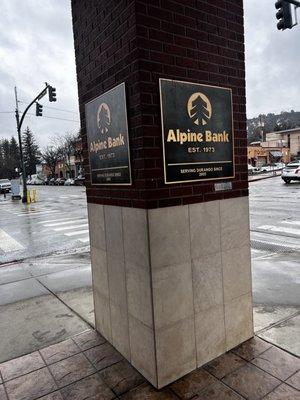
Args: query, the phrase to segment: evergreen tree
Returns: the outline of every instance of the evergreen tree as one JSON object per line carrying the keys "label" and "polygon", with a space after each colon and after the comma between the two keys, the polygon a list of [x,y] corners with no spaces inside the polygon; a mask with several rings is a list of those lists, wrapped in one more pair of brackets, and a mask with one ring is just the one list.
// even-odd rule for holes
{"label": "evergreen tree", "polygon": [[110,124],[109,115],[108,117],[108,112],[103,105],[102,105],[101,109],[99,113],[98,125],[101,133],[103,133],[103,134],[107,132]]}
{"label": "evergreen tree", "polygon": [[4,178],[11,178],[10,161],[10,145],[9,140],[5,139],[2,142],[2,146],[3,162],[4,160],[2,174]]}
{"label": "evergreen tree", "polygon": [[[14,176],[15,174],[15,177],[19,176],[19,173],[21,171],[20,154],[19,150],[19,146],[15,138],[12,135],[10,142],[10,165]],[[16,172],[16,170],[17,168],[19,172]]]}
{"label": "evergreen tree", "polygon": [[198,96],[192,103],[193,108],[191,110],[191,116],[194,122],[199,125],[205,124],[209,117],[209,114],[207,108],[207,103],[200,97],[202,96]]}
{"label": "evergreen tree", "polygon": [[23,152],[23,156],[27,175],[29,175],[36,174],[36,165],[39,164],[40,160],[40,152],[33,133],[32,133],[28,127],[27,127],[23,134],[22,140]]}

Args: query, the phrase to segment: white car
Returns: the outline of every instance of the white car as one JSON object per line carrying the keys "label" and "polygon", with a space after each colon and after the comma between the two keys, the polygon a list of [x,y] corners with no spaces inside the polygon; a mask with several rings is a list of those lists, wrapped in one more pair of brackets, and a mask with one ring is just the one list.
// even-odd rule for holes
{"label": "white car", "polygon": [[65,186],[69,186],[74,185],[74,179],[70,178],[68,178],[64,183]]}
{"label": "white car", "polygon": [[260,172],[270,172],[276,169],[276,167],[274,166],[269,165],[265,165],[260,168]]}
{"label": "white car", "polygon": [[295,161],[286,165],[282,172],[282,174],[281,176],[284,182],[288,184],[293,180],[297,180],[300,181],[300,161]]}
{"label": "white car", "polygon": [[250,164],[248,164],[248,175],[252,175],[259,172],[259,168],[257,167],[255,167]]}
{"label": "white car", "polygon": [[10,183],[9,179],[0,179],[0,193],[7,192],[11,191],[11,181]]}

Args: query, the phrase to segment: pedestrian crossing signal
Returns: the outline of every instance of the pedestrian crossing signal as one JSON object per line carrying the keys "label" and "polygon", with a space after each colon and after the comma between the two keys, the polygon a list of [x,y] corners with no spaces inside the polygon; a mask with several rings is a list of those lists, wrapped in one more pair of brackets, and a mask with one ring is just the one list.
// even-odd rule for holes
{"label": "pedestrian crossing signal", "polygon": [[51,86],[49,86],[48,89],[49,96],[49,100],[50,102],[54,102],[57,101],[56,96],[56,88],[55,88]]}

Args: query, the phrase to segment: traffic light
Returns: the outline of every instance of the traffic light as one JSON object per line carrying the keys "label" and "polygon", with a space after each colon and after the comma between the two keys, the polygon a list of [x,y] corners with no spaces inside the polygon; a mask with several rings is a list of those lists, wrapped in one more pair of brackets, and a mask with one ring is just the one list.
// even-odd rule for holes
{"label": "traffic light", "polygon": [[279,21],[277,25],[278,30],[284,30],[288,28],[291,29],[293,26],[293,22],[291,4],[288,2],[284,0],[278,0],[275,4],[275,8],[279,10],[276,14],[276,17]]}
{"label": "traffic light", "polygon": [[51,86],[49,86],[48,89],[49,96],[49,100],[50,102],[54,102],[57,101],[56,96],[56,88],[55,88]]}
{"label": "traffic light", "polygon": [[42,116],[43,109],[43,105],[40,104],[36,102],[36,116]]}

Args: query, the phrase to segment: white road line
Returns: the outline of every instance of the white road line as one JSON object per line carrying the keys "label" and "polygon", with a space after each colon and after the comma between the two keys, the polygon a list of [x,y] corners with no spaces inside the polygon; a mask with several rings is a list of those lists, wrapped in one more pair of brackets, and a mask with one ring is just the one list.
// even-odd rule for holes
{"label": "white road line", "polygon": [[43,225],[43,226],[48,227],[53,227],[63,225],[67,225],[73,223],[73,224],[76,223],[87,222],[87,219],[81,219],[75,220],[77,219],[73,219],[71,220],[62,222],[48,223]]}
{"label": "white road line", "polygon": [[61,231],[74,229],[81,228],[88,228],[88,224],[86,223],[87,224],[75,225],[62,227],[58,228],[54,228],[53,230],[58,232]]}
{"label": "white road line", "polygon": [[20,217],[25,216],[32,216],[37,215],[37,216],[41,215],[48,214],[58,213],[60,211],[55,210],[49,211],[31,211],[29,210],[20,214],[18,214],[16,215]]}
{"label": "white road line", "polygon": [[285,233],[290,234],[294,234],[300,236],[300,229],[287,228],[274,226],[270,225],[265,225],[257,228],[257,229],[269,231],[274,232],[278,232],[283,234]]}
{"label": "white road line", "polygon": [[63,235],[70,236],[75,236],[88,233],[90,231],[88,230],[83,230],[74,232],[66,233]]}
{"label": "white road line", "polygon": [[299,225],[300,227],[300,221],[281,221],[281,223],[291,225],[297,225],[295,226]]}
{"label": "white road line", "polygon": [[39,221],[36,223],[41,224],[55,222],[62,221],[60,222],[64,221],[68,221],[66,220],[73,221],[73,218],[71,217],[69,217],[67,218],[54,219],[48,220]]}
{"label": "white road line", "polygon": [[6,252],[10,252],[14,251],[23,250],[24,248],[24,246],[18,242],[3,230],[1,228],[0,230],[0,249],[6,253]]}
{"label": "white road line", "polygon": [[80,238],[79,241],[81,241],[83,243],[88,243],[90,241],[89,237],[85,237],[87,238]]}

